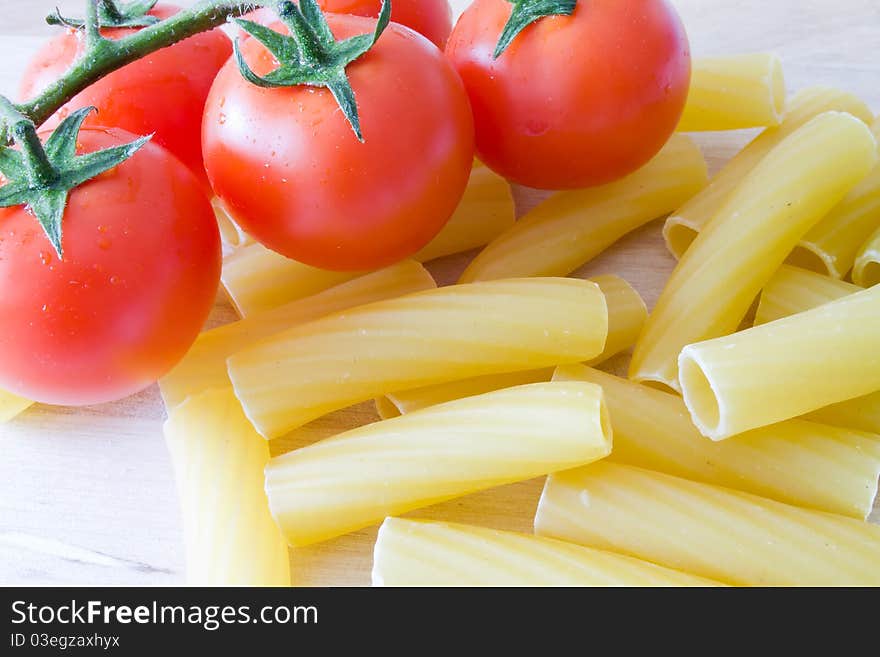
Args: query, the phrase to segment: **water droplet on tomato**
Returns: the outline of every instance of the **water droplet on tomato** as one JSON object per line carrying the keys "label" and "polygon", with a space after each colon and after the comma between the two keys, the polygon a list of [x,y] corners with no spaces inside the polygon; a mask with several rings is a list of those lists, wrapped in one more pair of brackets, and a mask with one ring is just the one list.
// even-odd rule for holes
{"label": "water droplet on tomato", "polygon": [[98,241],[98,247],[102,250],[109,250],[111,246],[111,242],[109,239],[103,238]]}
{"label": "water droplet on tomato", "polygon": [[43,265],[48,265],[52,262],[52,258],[51,254],[41,251],[39,253],[39,257]]}
{"label": "water droplet on tomato", "polygon": [[225,124],[225,123],[227,119],[226,114],[221,112],[218,117],[218,123],[222,125]]}
{"label": "water droplet on tomato", "polygon": [[117,276],[113,275],[109,278],[109,282],[113,285],[115,285],[119,283],[119,279]]}

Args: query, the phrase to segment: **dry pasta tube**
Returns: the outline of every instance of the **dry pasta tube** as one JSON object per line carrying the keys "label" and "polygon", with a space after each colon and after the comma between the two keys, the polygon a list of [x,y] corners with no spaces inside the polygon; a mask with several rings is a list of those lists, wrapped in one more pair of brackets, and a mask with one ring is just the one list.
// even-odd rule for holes
{"label": "dry pasta tube", "polygon": [[269,460],[269,446],[253,429],[245,417],[229,386],[195,395],[170,412],[164,431],[174,469],[182,508],[186,550],[186,570],[188,584],[203,586],[290,586],[289,556],[286,543],[270,514],[264,486],[264,469]]}
{"label": "dry pasta tube", "polygon": [[418,261],[423,262],[483,246],[514,225],[515,219],[515,206],[510,186],[506,180],[483,165],[474,163],[467,187],[457,209],[439,234],[426,246],[412,257]]}
{"label": "dry pasta tube", "polygon": [[873,433],[880,434],[880,391],[824,407],[805,416],[811,420]]}
{"label": "dry pasta tube", "polygon": [[777,127],[767,128],[730,161],[710,182],[708,186],[686,202],[667,218],[663,231],[665,241],[669,250],[676,258],[680,258],[709,220],[720,210],[730,194],[770,151],[787,137],[819,114],[829,111],[840,111],[850,113],[866,123],[871,123],[874,117],[867,105],[854,95],[831,88],[821,87],[812,87],[799,92],[790,99],[783,122]]}
{"label": "dry pasta tube", "polygon": [[880,584],[880,527],[846,517],[799,508],[745,493],[621,464],[605,462],[549,476],[535,518],[536,534],[623,554],[734,585],[795,586],[867,586]]}
{"label": "dry pasta tube", "polygon": [[20,397],[11,393],[0,390],[0,424],[11,420],[35,403],[33,401]]}
{"label": "dry pasta tube", "polygon": [[[784,265],[763,289],[754,324],[761,324],[811,309],[861,290],[859,286],[795,267]],[[814,421],[857,430],[880,434],[880,392],[837,403],[807,414],[806,418]]]}
{"label": "dry pasta tube", "polygon": [[379,529],[374,551],[372,582],[374,586],[703,586],[717,586],[715,582],[658,566],[638,559],[541,537],[459,524],[387,518]]}
{"label": "dry pasta tube", "polygon": [[757,325],[808,310],[861,290],[858,286],[807,270],[784,264],[763,288],[753,324]]}
{"label": "dry pasta tube", "polygon": [[608,459],[706,483],[733,488],[798,506],[865,519],[871,511],[877,491],[877,482],[880,475],[880,437],[869,433],[796,419],[753,430],[721,442],[706,440],[695,427],[681,398],[581,365],[570,365],[557,368],[553,381],[582,380],[602,386],[614,432],[614,450]]}
{"label": "dry pasta tube", "polygon": [[[513,386],[549,380],[553,373],[553,368],[542,369],[485,376],[393,393],[376,401],[379,416],[384,419],[439,403]],[[601,275],[590,279],[598,285],[605,296],[608,314],[608,335],[603,353],[591,360],[591,364],[600,363],[629,348],[634,344],[647,316],[647,309],[639,293],[623,279],[614,275]]]}
{"label": "dry pasta tube", "polygon": [[777,55],[770,53],[756,53],[694,59],[689,92],[683,115],[677,128],[678,131],[711,131],[776,126],[782,121],[786,92],[781,61]]}
{"label": "dry pasta tube", "polygon": [[[804,236],[788,259],[789,263],[840,279],[852,269],[861,247],[880,224],[880,166],[875,166],[872,172],[861,182],[825,217]],[[872,127],[875,137],[880,138],[880,121],[876,121]]]}
{"label": "dry pasta tube", "polygon": [[266,470],[266,487],[272,513],[291,545],[302,546],[332,538],[382,521],[387,515],[395,515],[484,489],[531,478],[601,459],[611,451],[611,431],[598,385],[579,383],[542,383],[516,387],[446,403],[387,420],[366,425],[272,459]]}
{"label": "dry pasta tube", "polygon": [[160,389],[167,408],[172,408],[181,403],[188,396],[213,387],[230,386],[226,361],[232,354],[296,325],[348,308],[436,287],[432,278],[422,265],[413,261],[404,261],[387,268],[362,276],[315,294],[266,311],[258,312],[236,322],[202,333],[182,361],[168,374],[159,381]]}
{"label": "dry pasta tube", "polygon": [[462,275],[460,283],[520,276],[560,276],[568,274],[603,251],[623,236],[648,222],[669,212],[704,187],[707,181],[706,165],[698,148],[690,139],[682,135],[674,135],[657,156],[639,170],[616,182],[589,189],[559,192],[542,203],[494,240],[474,259]]}
{"label": "dry pasta tube", "polygon": [[331,411],[396,391],[489,374],[540,368],[590,359],[601,353],[608,333],[606,298],[594,282],[564,278],[515,279],[450,286],[358,307],[289,329],[229,358],[229,375],[247,414],[260,433],[268,438],[277,437]]}
{"label": "dry pasta tube", "polygon": [[226,248],[234,249],[254,243],[253,238],[245,232],[241,228],[233,218],[219,197],[214,197],[211,202],[218,224],[222,241]]}
{"label": "dry pasta tube", "polygon": [[362,272],[334,272],[313,267],[288,258],[268,249],[259,243],[252,243],[236,250],[224,260],[221,281],[226,293],[239,316],[244,317],[256,312],[262,312],[320,292],[362,275]]}
{"label": "dry pasta tube", "polygon": [[723,337],[685,346],[679,358],[683,395],[694,422],[703,434],[715,440],[721,440],[744,431],[801,415],[828,405],[880,391],[880,286],[847,296],[807,311]]}
{"label": "dry pasta tube", "polygon": [[867,174],[877,161],[877,142],[866,125],[848,113],[830,112],[816,117],[784,140],[747,176],[681,259],[667,283],[636,345],[630,368],[630,377],[640,382],[651,381],[679,390],[677,356],[685,345],[735,331],[765,283],[770,279],[803,235],[835,205]]}
{"label": "dry pasta tube", "polygon": [[880,228],[878,228],[861,248],[856,258],[852,273],[852,280],[857,284],[864,287],[876,286],[880,281]]}
{"label": "dry pasta tube", "polygon": [[[312,267],[287,258],[267,249],[260,244],[250,243],[238,249],[225,259],[222,280],[224,288],[239,315],[244,317],[253,312],[264,311],[319,292],[362,275],[356,272],[333,272]],[[514,224],[515,210],[509,183],[483,165],[475,164],[462,200],[447,224],[432,241],[412,258],[422,262],[474,248],[486,244]]]}

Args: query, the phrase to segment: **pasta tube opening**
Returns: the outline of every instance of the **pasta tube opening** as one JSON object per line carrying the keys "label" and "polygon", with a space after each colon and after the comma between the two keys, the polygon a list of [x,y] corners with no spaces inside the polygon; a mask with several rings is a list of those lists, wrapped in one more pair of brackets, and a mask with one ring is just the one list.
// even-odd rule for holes
{"label": "pasta tube opening", "polygon": [[677,215],[673,215],[668,218],[663,227],[663,234],[664,240],[669,251],[679,260],[684,253],[690,246],[699,234],[699,228],[689,224],[687,218]]}
{"label": "pasta tube opening", "polygon": [[829,276],[837,277],[836,270],[833,259],[829,254],[814,244],[802,241],[792,252],[788,257],[786,261],[788,264],[821,274]]}
{"label": "pasta tube opening", "polygon": [[863,264],[859,278],[861,284],[866,287],[873,286],[880,283],[880,261],[868,261]]}
{"label": "pasta tube opening", "polygon": [[253,241],[237,224],[232,218],[228,211],[222,204],[219,198],[215,197],[211,201],[220,232],[222,243],[232,248],[236,248],[252,242]]}
{"label": "pasta tube opening", "polygon": [[712,438],[719,433],[723,433],[721,425],[721,419],[722,415],[719,401],[712,383],[700,364],[692,355],[682,353],[679,359],[680,380],[684,399],[695,423],[702,434]]}

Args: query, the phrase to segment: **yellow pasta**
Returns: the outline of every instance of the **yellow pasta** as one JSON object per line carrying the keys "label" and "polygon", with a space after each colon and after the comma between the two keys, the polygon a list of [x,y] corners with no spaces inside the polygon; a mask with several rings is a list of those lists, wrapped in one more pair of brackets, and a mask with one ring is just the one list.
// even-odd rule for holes
{"label": "yellow pasta", "polygon": [[[34,402],[5,391],[0,390],[0,423],[7,422],[15,417],[31,406]],[[549,379],[549,373],[547,378]]]}
{"label": "yellow pasta", "polygon": [[234,220],[222,202],[218,197],[214,197],[211,202],[218,224],[222,241],[225,246],[232,249],[245,246],[254,242],[253,238],[243,231],[239,225]]}
{"label": "yellow pasta", "polygon": [[576,383],[542,383],[516,387],[455,401],[361,427],[272,459],[266,470],[266,487],[272,513],[291,545],[300,546],[324,540],[382,521],[387,515],[395,515],[480,490],[527,479],[601,459],[611,451],[611,431],[598,385]]}
{"label": "yellow pasta", "polygon": [[681,384],[685,401],[695,423],[703,434],[715,440],[720,440],[744,431],[794,417],[842,401],[880,391],[880,286],[853,294],[802,313],[757,326],[731,335],[685,346],[680,355]]}
{"label": "yellow pasta", "polygon": [[857,284],[864,287],[868,287],[880,284],[880,227],[868,238],[866,243],[861,248],[856,258],[852,272],[852,280]]}
{"label": "yellow pasta", "polygon": [[780,266],[800,238],[861,180],[877,161],[876,141],[866,125],[849,114],[830,112],[818,116],[790,135],[768,154],[742,182],[684,255],[670,277],[636,345],[630,368],[630,377],[642,382],[651,381],[679,390],[677,358],[685,344],[727,334],[736,329],[763,286]]}
{"label": "yellow pasta", "polygon": [[[319,292],[360,276],[364,272],[334,272],[311,267],[280,255],[256,243],[247,243],[224,260],[222,282],[229,298],[239,315],[244,317],[254,312],[264,311]],[[514,224],[515,208],[509,184],[502,178],[481,164],[475,164],[462,200],[447,224],[433,240],[411,259],[422,262],[467,250],[486,244]]]}
{"label": "yellow pasta", "polygon": [[[811,309],[861,290],[859,286],[784,264],[763,290],[755,319],[755,325],[761,324]],[[808,414],[807,419],[832,425],[880,434],[880,392],[833,404]]]}
{"label": "yellow pasta", "polygon": [[[787,137],[819,114],[829,111],[840,111],[850,113],[866,123],[872,122],[874,117],[869,108],[854,95],[831,88],[815,87],[803,90],[792,97],[788,104],[783,122],[779,126],[766,129],[729,162],[711,181],[707,187],[686,202],[667,219],[663,232],[667,247],[679,259],[705,225],[722,207],[731,193],[768,153]],[[773,181],[774,176],[766,180]]]}
{"label": "yellow pasta", "polygon": [[457,399],[483,394],[515,386],[549,381],[553,375],[554,367],[544,368],[480,376],[403,391],[389,394],[377,400],[377,411],[382,419],[386,419]]}
{"label": "yellow pasta", "polygon": [[779,125],[782,119],[785,103],[785,85],[781,61],[774,53],[755,53],[738,55],[700,58],[693,61],[689,92],[683,115],[677,128],[680,131],[705,131],[728,130]]}
{"label": "yellow pasta", "polygon": [[439,234],[426,246],[414,255],[413,259],[422,262],[483,246],[514,225],[515,219],[515,205],[510,187],[506,180],[483,165],[475,164],[470,176],[469,182],[459,206]]}
{"label": "yellow pasta", "polygon": [[195,395],[170,412],[164,431],[175,473],[182,508],[185,539],[187,580],[189,584],[203,586],[290,586],[289,554],[285,540],[269,513],[263,473],[270,456],[268,444],[250,426],[229,386]]}
{"label": "yellow pasta", "polygon": [[566,275],[597,255],[626,234],[646,223],[669,212],[701,189],[707,182],[706,166],[698,147],[684,135],[675,135],[652,161],[636,172],[618,181],[595,188],[557,193],[516,222],[514,226],[494,240],[474,259],[462,275],[460,283],[520,276],[545,276]]}
{"label": "yellow pasta", "polygon": [[537,368],[590,359],[602,352],[607,334],[607,309],[604,295],[595,283],[565,277],[503,280],[445,287],[363,306],[295,327],[229,358],[229,375],[248,415],[260,433],[268,438],[276,437],[329,412],[391,392],[476,376]]}
{"label": "yellow pasta", "polygon": [[[483,376],[393,393],[377,401],[377,412],[384,419],[439,403],[513,386],[549,380],[553,373],[553,368],[542,369]],[[608,334],[603,352],[589,363],[594,364],[604,361],[632,346],[635,342],[647,316],[647,309],[639,293],[623,279],[614,275],[602,275],[591,278],[605,295],[608,315]]]}
{"label": "yellow pasta", "polygon": [[722,442],[707,441],[695,427],[681,398],[581,365],[560,366],[553,377],[554,381],[587,381],[601,386],[614,430],[614,449],[609,459],[698,481],[745,491],[791,504],[863,519],[871,512],[880,473],[880,437],[868,433],[795,419],[751,431]]}
{"label": "yellow pasta", "polygon": [[753,324],[758,325],[807,310],[861,290],[858,286],[807,270],[784,264],[763,288]]}
{"label": "yellow pasta", "polygon": [[243,319],[201,334],[182,361],[167,375],[158,382],[166,407],[170,409],[184,401],[188,396],[210,388],[230,385],[226,361],[232,354],[296,325],[348,308],[436,287],[435,283],[423,266],[413,261],[404,261],[398,264],[349,281],[315,294],[266,311],[255,313]]}
{"label": "yellow pasta", "polygon": [[372,578],[373,586],[701,586],[718,586],[717,582],[686,574],[633,558],[546,538],[459,524],[387,518],[380,528],[375,545]]}
{"label": "yellow pasta", "polygon": [[609,550],[726,583],[738,585],[821,586],[867,586],[880,584],[880,527],[846,517],[799,508],[738,491],[713,486],[621,464],[603,462],[548,477],[535,519],[535,533],[600,549]]}
{"label": "yellow pasta", "polygon": [[818,422],[822,422],[848,428],[880,434],[880,391],[827,406],[804,416],[809,419]]}
{"label": "yellow pasta", "polygon": [[[788,258],[788,263],[841,279],[852,269],[860,248],[880,224],[880,166],[875,166],[872,172],[849,193],[838,205],[804,236]],[[875,137],[880,138],[880,120],[871,127]]]}
{"label": "yellow pasta", "polygon": [[362,272],[335,272],[312,267],[288,258],[268,249],[259,243],[252,243],[236,250],[224,260],[221,280],[227,295],[240,317],[246,317],[252,313],[265,311],[317,293],[362,275]]}

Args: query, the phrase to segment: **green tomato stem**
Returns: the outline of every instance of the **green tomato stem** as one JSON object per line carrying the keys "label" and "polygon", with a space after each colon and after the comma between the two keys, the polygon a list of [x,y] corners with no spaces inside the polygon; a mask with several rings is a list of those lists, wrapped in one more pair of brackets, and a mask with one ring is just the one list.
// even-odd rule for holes
{"label": "green tomato stem", "polygon": [[38,137],[35,125],[28,117],[24,115],[5,97],[0,96],[0,116],[3,120],[4,125],[9,127],[10,135],[2,135],[5,139],[12,138],[19,144],[26,161],[27,176],[32,185],[48,185],[57,177],[57,171],[49,159]]}
{"label": "green tomato stem", "polygon": [[[239,16],[268,3],[263,2],[222,0],[203,0],[171,17],[123,38],[113,41],[100,37],[64,75],[31,100],[15,105],[15,109],[39,126],[78,93],[108,74],[159,49],[167,47],[196,34],[212,29],[225,23],[229,17]],[[96,7],[96,0],[88,0],[89,15]],[[0,129],[0,135],[8,131]]]}

